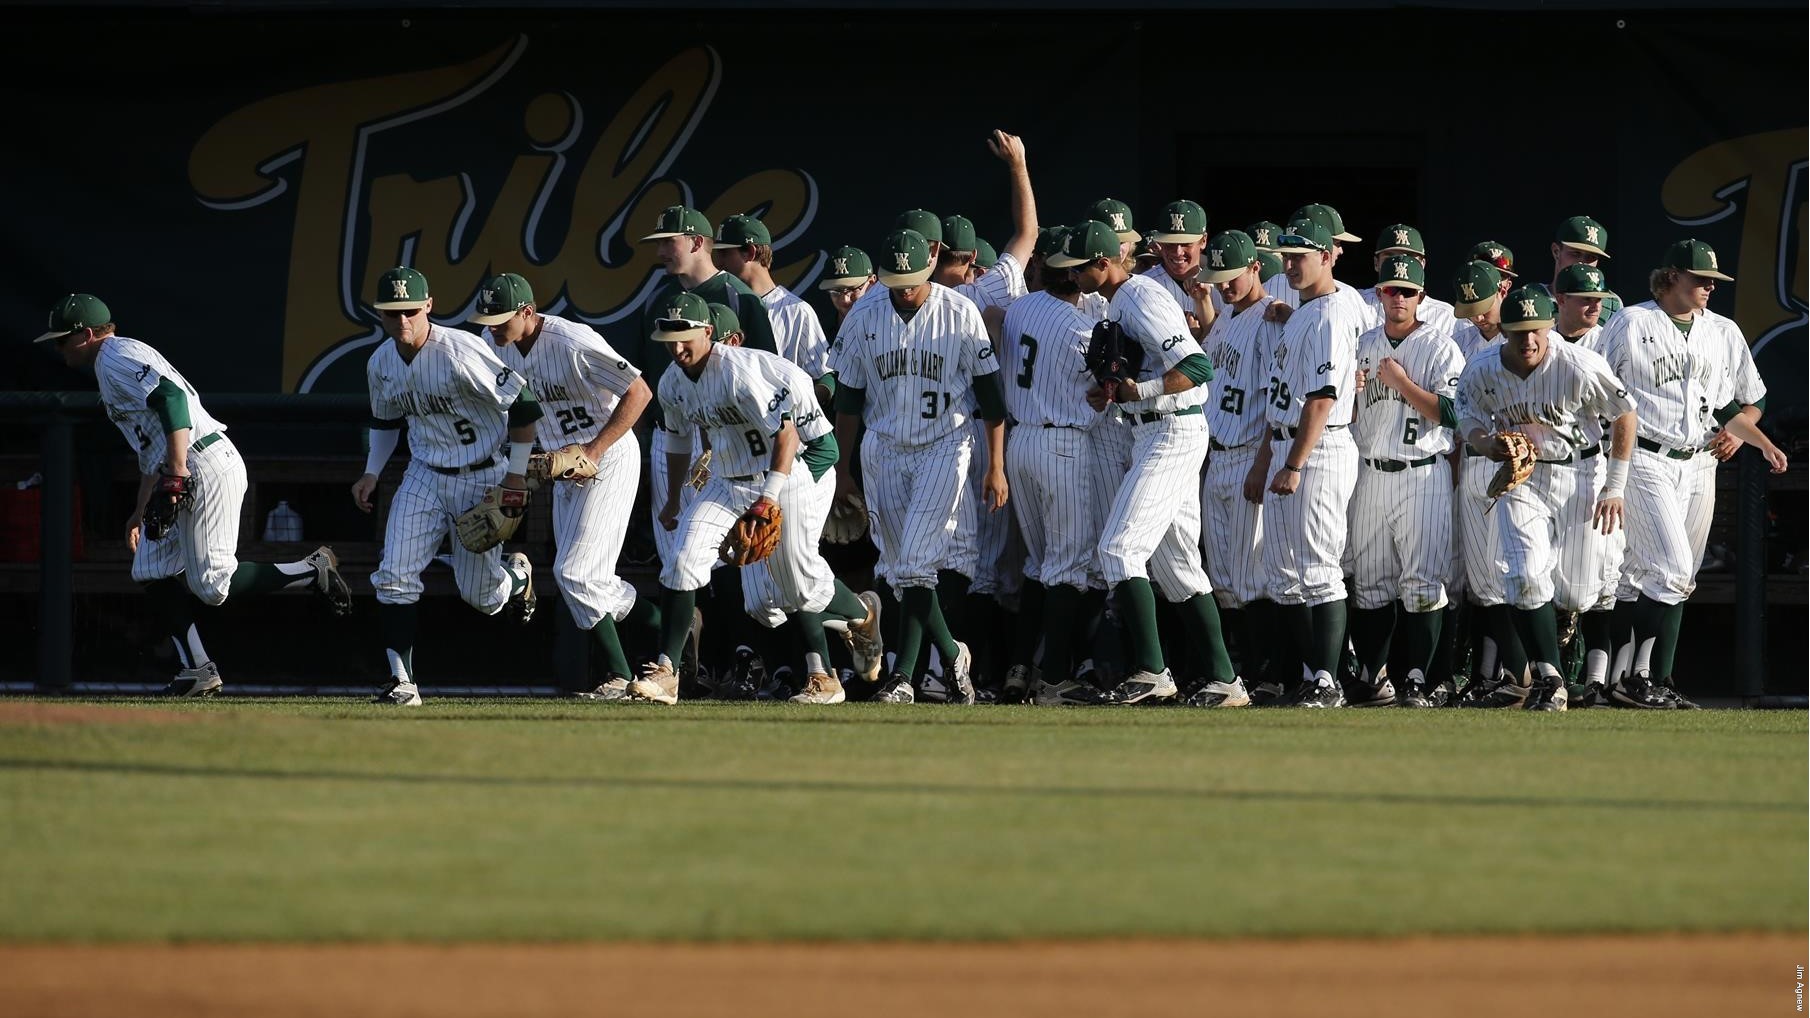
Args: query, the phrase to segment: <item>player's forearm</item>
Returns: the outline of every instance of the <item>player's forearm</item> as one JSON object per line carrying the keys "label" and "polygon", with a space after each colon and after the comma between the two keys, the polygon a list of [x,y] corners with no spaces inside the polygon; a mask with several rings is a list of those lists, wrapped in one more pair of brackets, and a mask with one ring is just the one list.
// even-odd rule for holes
{"label": "player's forearm", "polygon": [[1014,233],[1005,246],[1005,253],[1009,253],[1022,265],[1027,262],[1032,253],[1039,228],[1035,206],[1034,194],[1026,165],[1022,162],[1017,162],[1010,167],[1011,183],[1011,200],[1013,211]]}
{"label": "player's forearm", "polygon": [[1488,456],[1495,445],[1494,435],[1487,428],[1473,425],[1465,433],[1465,441],[1475,454],[1482,456]]}
{"label": "player's forearm", "polygon": [[988,472],[1004,470],[1005,429],[1003,420],[985,420],[984,424],[988,451]]}
{"label": "player's forearm", "polygon": [[785,475],[790,475],[796,455],[801,443],[799,436],[791,421],[787,420],[774,438],[769,471]]}
{"label": "player's forearm", "polygon": [[858,455],[860,416],[838,412],[834,429],[844,465],[853,465],[848,462]]}
{"label": "player's forearm", "polygon": [[1317,396],[1306,399],[1291,449],[1284,464],[1296,469],[1304,468],[1323,432],[1335,400],[1332,396]]}
{"label": "player's forearm", "polygon": [[1758,427],[1754,420],[1742,413],[1734,416],[1723,427],[1736,437],[1761,449],[1771,448],[1773,444],[1770,440]]}
{"label": "player's forearm", "polygon": [[1637,431],[1637,419],[1634,411],[1629,411],[1611,421],[1611,439],[1610,458],[1625,461],[1630,459],[1636,443]]}
{"label": "player's forearm", "polygon": [[669,453],[666,456],[667,467],[666,488],[662,505],[669,507],[679,505],[680,490],[690,471],[691,461],[689,453]]}
{"label": "player's forearm", "polygon": [[169,473],[178,476],[185,476],[189,474],[188,457],[192,429],[185,427],[166,434],[166,452],[164,467]]}
{"label": "player's forearm", "polygon": [[1409,380],[1404,380],[1401,386],[1398,390],[1409,405],[1423,418],[1429,421],[1438,421],[1441,417],[1439,399],[1437,395],[1419,387]]}
{"label": "player's forearm", "polygon": [[651,390],[643,380],[637,378],[627,392],[622,396],[601,430],[586,447],[586,455],[594,462],[600,460],[603,454],[632,429],[643,413],[652,396]]}

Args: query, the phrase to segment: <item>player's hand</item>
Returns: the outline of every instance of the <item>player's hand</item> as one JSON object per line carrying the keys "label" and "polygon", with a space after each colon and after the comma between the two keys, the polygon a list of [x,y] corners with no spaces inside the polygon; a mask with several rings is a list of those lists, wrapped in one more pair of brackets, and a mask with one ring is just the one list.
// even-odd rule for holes
{"label": "player's hand", "polygon": [[1377,377],[1383,384],[1396,391],[1402,391],[1404,387],[1410,380],[1405,370],[1398,360],[1391,358],[1384,358],[1378,366]]}
{"label": "player's hand", "polygon": [[1002,467],[994,465],[987,471],[983,483],[983,495],[989,512],[995,512],[1004,507],[1008,498],[1008,487],[1006,477]]}
{"label": "player's hand", "polygon": [[1742,439],[1725,429],[1718,432],[1709,445],[1708,450],[1716,460],[1726,462],[1745,444]]}
{"label": "player's hand", "polygon": [[1771,466],[1773,473],[1784,473],[1788,468],[1788,461],[1785,453],[1775,445],[1768,443],[1766,447],[1761,450],[1767,461]]}
{"label": "player's hand", "polygon": [[1361,392],[1367,383],[1368,378],[1368,374],[1365,369],[1360,368],[1354,372],[1354,382],[1355,390]]}
{"label": "player's hand", "polygon": [[1012,166],[1024,166],[1026,162],[1026,153],[1022,138],[1009,134],[1001,130],[994,130],[987,140],[988,149],[996,157]]}
{"label": "player's hand", "polygon": [[1486,451],[1486,457],[1492,461],[1503,462],[1509,460],[1511,456],[1506,439],[1498,435],[1493,437]]}
{"label": "player's hand", "polygon": [[1193,311],[1184,311],[1184,317],[1190,332],[1194,332],[1200,330],[1202,326],[1201,319]]}
{"label": "player's hand", "polygon": [[1106,392],[1101,386],[1096,385],[1087,389],[1086,399],[1090,408],[1096,412],[1104,410],[1109,402]]}
{"label": "player's hand", "polygon": [[1285,323],[1293,313],[1293,308],[1276,300],[1265,309],[1263,318],[1264,322]]}
{"label": "player's hand", "polygon": [[1268,487],[1269,492],[1276,495],[1285,497],[1291,495],[1297,491],[1300,483],[1300,473],[1284,468],[1277,470]]}
{"label": "player's hand", "polygon": [[527,481],[524,475],[511,473],[506,475],[502,483],[502,487],[518,490],[526,490],[528,487]]}
{"label": "player's hand", "polygon": [[676,499],[664,506],[657,520],[663,529],[669,532],[675,530],[679,516],[679,509],[678,502]]}
{"label": "player's hand", "polygon": [[130,516],[127,522],[127,530],[126,541],[130,550],[135,553],[139,545],[142,523],[142,509]]}
{"label": "player's hand", "polygon": [[351,494],[356,506],[362,511],[368,513],[373,511],[372,499],[378,483],[377,475],[366,473],[359,478],[351,488]]}
{"label": "player's hand", "polygon": [[1245,500],[1252,504],[1261,506],[1264,500],[1265,484],[1267,473],[1267,465],[1259,461],[1254,463],[1248,471],[1244,481],[1242,493]]}
{"label": "player's hand", "polygon": [[1593,515],[1593,523],[1596,530],[1605,536],[1613,533],[1625,520],[1623,498],[1618,496],[1604,499],[1596,504]]}

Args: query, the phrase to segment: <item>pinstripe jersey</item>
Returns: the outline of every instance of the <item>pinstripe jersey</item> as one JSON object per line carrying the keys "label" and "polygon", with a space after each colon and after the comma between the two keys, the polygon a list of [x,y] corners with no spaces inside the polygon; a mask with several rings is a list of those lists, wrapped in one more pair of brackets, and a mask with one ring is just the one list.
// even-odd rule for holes
{"label": "pinstripe jersey", "polygon": [[1757,370],[1750,346],[1738,324],[1726,317],[1704,308],[1697,316],[1699,325],[1713,325],[1719,329],[1730,348],[1732,384],[1735,399],[1745,405],[1756,404],[1766,396],[1767,389]]}
{"label": "pinstripe jersey", "polygon": [[1504,335],[1500,330],[1493,339],[1484,336],[1474,323],[1468,320],[1457,321],[1452,332],[1452,338],[1459,348],[1460,352],[1467,361],[1483,349],[1500,343]]}
{"label": "pinstripe jersey", "polygon": [[1605,328],[1600,347],[1610,366],[1633,394],[1640,436],[1672,448],[1700,449],[1721,429],[1713,414],[1735,399],[1736,357],[1729,341],[1716,323],[1697,318],[1688,339],[1656,303],[1651,300],[1625,309]]}
{"label": "pinstripe jersey", "polygon": [[153,473],[167,458],[167,440],[161,420],[147,404],[147,398],[165,378],[184,391],[188,406],[191,442],[226,428],[206,412],[194,387],[155,349],[137,340],[115,335],[103,342],[94,364],[100,398],[110,419],[116,424],[135,452],[141,473]]}
{"label": "pinstripe jersey", "polygon": [[430,467],[455,468],[477,463],[499,452],[507,436],[506,412],[526,385],[525,377],[502,363],[487,340],[461,330],[431,324],[425,342],[410,361],[404,361],[394,340],[382,342],[366,363],[373,418],[378,421],[409,420],[408,444],[411,457]]}
{"label": "pinstripe jersey", "polygon": [[[867,428],[900,445],[923,445],[966,426],[974,411],[973,378],[997,372],[998,362],[979,311],[973,303],[949,288],[931,282],[929,297],[907,322],[888,299],[858,302],[844,321],[831,352],[831,363],[839,384],[866,391],[862,419]],[[884,299],[890,291],[876,286]]]}
{"label": "pinstripe jersey", "polygon": [[1080,307],[1041,290],[1015,301],[1006,313],[1001,332],[1000,361],[1003,367],[1002,386],[1010,418],[1020,425],[1055,425],[1082,428],[1090,427],[1096,415],[1086,402],[1086,392],[1095,382],[1084,361],[1094,326],[1105,317],[1106,304],[1097,294],[1080,294]]}
{"label": "pinstripe jersey", "polygon": [[[693,431],[704,431],[713,455],[712,472],[731,479],[761,474],[770,468],[772,442],[789,417],[804,444],[827,436],[833,428],[817,404],[812,381],[802,369],[775,354],[750,349],[714,345],[697,379],[690,378],[675,362],[667,368],[659,389],[665,420],[678,437],[680,449],[693,447]],[[793,469],[805,467],[801,452]]]}
{"label": "pinstripe jersey", "polygon": [[[1195,300],[1167,271],[1162,264],[1158,264],[1140,274],[1150,278],[1162,285],[1177,302],[1178,306],[1184,315],[1193,313],[1195,309]],[[1223,315],[1227,309],[1217,288],[1210,288],[1209,292],[1211,303],[1217,313]]]}
{"label": "pinstripe jersey", "polygon": [[[1011,253],[1001,253],[992,269],[975,281],[961,284],[952,289],[970,299],[981,310],[991,307],[1006,308],[1027,292],[1022,264]],[[873,289],[884,290],[881,286]]]}
{"label": "pinstripe jersey", "polygon": [[1327,426],[1349,425],[1353,414],[1355,358],[1363,322],[1361,302],[1354,297],[1341,301],[1336,293],[1317,298],[1296,309],[1285,324],[1271,359],[1266,418],[1273,427],[1298,427],[1308,395],[1332,388],[1336,401],[1325,422]]}
{"label": "pinstripe jersey", "polygon": [[1412,461],[1453,451],[1457,441],[1452,429],[1443,426],[1437,418],[1428,421],[1400,393],[1387,386],[1376,375],[1382,360],[1391,358],[1400,363],[1414,384],[1436,396],[1452,399],[1465,362],[1455,343],[1436,323],[1421,322],[1400,344],[1390,341],[1381,325],[1366,332],[1359,341],[1358,367],[1369,375],[1359,398],[1351,428],[1362,458]]}
{"label": "pinstripe jersey", "polygon": [[575,443],[588,443],[601,431],[618,402],[641,373],[589,326],[542,314],[540,334],[525,355],[517,342],[500,348],[499,356],[506,364],[526,378],[543,409],[543,416],[536,423],[536,436],[542,449],[551,450]]}
{"label": "pinstripe jersey", "polygon": [[[1601,342],[1603,331],[1603,325],[1594,326],[1576,338],[1561,337],[1555,329],[1551,334],[1554,341],[1562,339],[1579,347],[1601,355]],[[1592,418],[1580,423],[1579,430],[1587,443],[1600,445],[1607,431],[1606,422],[1599,418]]]}
{"label": "pinstripe jersey", "polygon": [[777,284],[759,298],[767,310],[771,322],[777,354],[800,366],[813,379],[821,378],[829,372],[828,354],[829,343],[816,313],[806,302],[783,286]]}
{"label": "pinstripe jersey", "polygon": [[[1455,306],[1423,292],[1416,312],[1419,320],[1443,331],[1449,336],[1456,328]],[[1366,315],[1366,330],[1383,325],[1381,299],[1373,285],[1357,292],[1365,303]]]}
{"label": "pinstripe jersey", "polygon": [[[1280,303],[1293,308],[1300,306],[1299,292],[1290,287],[1285,273],[1273,276],[1264,281],[1264,289]],[[1336,281],[1335,294],[1330,295],[1340,302],[1349,302],[1353,311],[1361,316],[1367,314],[1360,292],[1343,281]]]}
{"label": "pinstripe jersey", "polygon": [[[1160,284],[1141,275],[1128,276],[1109,301],[1109,317],[1121,324],[1127,336],[1136,339],[1143,349],[1143,363],[1134,381],[1141,382],[1161,378],[1165,372],[1176,367],[1189,355],[1205,355],[1198,341],[1193,338],[1181,310]],[[1126,413],[1157,411],[1165,413],[1200,405],[1207,401],[1208,389],[1204,383],[1179,393],[1159,395],[1150,399],[1119,403],[1119,409]]]}
{"label": "pinstripe jersey", "polygon": [[1535,443],[1540,460],[1562,460],[1587,444],[1580,427],[1595,416],[1613,420],[1636,406],[1605,358],[1560,339],[1550,339],[1545,358],[1525,380],[1519,377],[1502,364],[1501,347],[1488,348],[1468,360],[1460,378],[1455,406],[1464,433],[1480,427],[1491,434],[1510,427],[1524,433]]}
{"label": "pinstripe jersey", "polygon": [[[720,269],[716,274],[690,290],[709,302],[722,304],[736,313],[744,332],[743,347],[777,353],[772,323],[765,306],[740,279]],[[656,427],[663,424],[658,415],[658,382],[665,377],[664,369],[673,363],[668,345],[650,338],[657,321],[671,305],[670,299],[686,288],[677,277],[664,276],[654,289],[645,306],[639,332],[621,347],[628,357],[644,374],[655,389]]]}
{"label": "pinstripe jersey", "polygon": [[1270,365],[1275,345],[1283,332],[1282,324],[1262,321],[1274,298],[1268,294],[1241,313],[1228,310],[1218,317],[1205,338],[1220,397],[1207,403],[1206,410],[1210,436],[1224,447],[1244,446],[1265,436],[1266,419],[1261,407],[1266,399]]}

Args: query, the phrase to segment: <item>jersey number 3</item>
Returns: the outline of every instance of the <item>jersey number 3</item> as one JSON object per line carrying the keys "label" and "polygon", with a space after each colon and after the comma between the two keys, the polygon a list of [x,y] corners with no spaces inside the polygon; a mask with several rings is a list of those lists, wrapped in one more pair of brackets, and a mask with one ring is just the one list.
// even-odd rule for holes
{"label": "jersey number 3", "polygon": [[1031,388],[1036,357],[1038,348],[1036,339],[1028,335],[1021,335],[1020,342],[1024,352],[1022,369],[1016,379],[1017,384],[1020,388],[1027,389]]}

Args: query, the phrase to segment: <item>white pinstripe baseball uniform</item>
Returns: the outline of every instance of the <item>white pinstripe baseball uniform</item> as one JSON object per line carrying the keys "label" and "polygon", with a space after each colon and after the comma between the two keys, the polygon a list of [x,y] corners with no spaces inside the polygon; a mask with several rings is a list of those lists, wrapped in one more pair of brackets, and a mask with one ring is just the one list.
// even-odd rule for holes
{"label": "white pinstripe baseball uniform", "polygon": [[[1460,566],[1453,573],[1452,590],[1464,593],[1469,600],[1481,606],[1496,606],[1504,603],[1503,583],[1495,565],[1501,558],[1500,544],[1492,513],[1486,515],[1490,502],[1486,493],[1497,464],[1475,454],[1463,443],[1460,435],[1459,480],[1454,499],[1457,541],[1456,560]],[[1504,334],[1499,331],[1494,339],[1485,337],[1472,322],[1458,321],[1452,335],[1466,363],[1480,351],[1500,346]]]}
{"label": "white pinstripe baseball uniform", "polygon": [[[1264,281],[1263,285],[1266,292],[1274,297],[1277,302],[1292,308],[1300,307],[1299,293],[1290,286],[1286,274],[1277,274]],[[1350,310],[1358,315],[1362,324],[1367,320],[1368,312],[1362,297],[1357,289],[1342,281],[1335,281],[1335,292],[1330,295],[1337,301],[1347,304]]]}
{"label": "white pinstripe baseball uniform", "polygon": [[[1027,293],[1023,264],[1009,252],[1002,252],[993,268],[974,281],[963,283],[951,288],[956,292],[970,299],[978,309],[1007,308],[1017,299]],[[875,287],[871,289],[885,293],[885,287]]]}
{"label": "white pinstripe baseball uniform", "polygon": [[[1002,561],[1010,544],[1013,516],[1009,512],[989,513],[982,506],[986,458],[978,452],[985,447],[985,425],[976,417],[970,421],[977,453],[970,458],[967,488],[962,503],[962,521],[951,544],[950,566],[971,579],[970,592],[978,594],[997,594],[1017,591],[1019,570],[1007,570]],[[1010,252],[1002,253],[993,268],[976,280],[951,288],[972,301],[981,310],[992,308],[1007,309],[1027,293],[1022,264]]]}
{"label": "white pinstripe baseball uniform", "polygon": [[[431,324],[423,344],[410,361],[403,360],[393,340],[381,343],[366,364],[374,426],[399,426],[406,419],[411,460],[390,505],[381,564],[370,578],[380,604],[408,604],[417,602],[423,589],[420,576],[451,529],[455,517],[478,502],[488,488],[502,483],[508,462],[500,453],[507,436],[506,413],[527,383],[522,375],[502,363],[488,341],[462,330]],[[451,542],[451,558],[457,587],[465,601],[487,615],[503,608],[512,589],[500,546],[481,553],[470,552],[456,539]]]}
{"label": "white pinstripe baseball uniform", "polygon": [[829,343],[815,310],[801,298],[783,286],[777,284],[760,298],[761,303],[766,306],[771,323],[778,354],[801,368],[814,380],[829,372]]}
{"label": "white pinstripe baseball uniform", "polygon": [[[1169,274],[1163,265],[1158,264],[1140,274],[1150,278],[1163,286],[1177,302],[1179,308],[1185,316],[1193,314],[1196,306],[1194,299],[1186,290],[1182,284]],[[1223,299],[1216,288],[1208,288],[1212,306],[1218,315],[1224,315],[1226,308]]]}
{"label": "white pinstripe baseball uniform", "polygon": [[1248,308],[1239,312],[1225,311],[1215,321],[1204,342],[1215,371],[1217,397],[1205,404],[1210,444],[1201,498],[1204,512],[1205,565],[1221,607],[1236,608],[1265,596],[1262,540],[1262,507],[1243,498],[1244,481],[1268,435],[1265,409],[1270,364],[1283,325],[1262,320],[1274,298],[1268,294]]}
{"label": "white pinstripe baseball uniform", "polygon": [[1495,337],[1488,337],[1473,323],[1468,320],[1455,321],[1450,335],[1467,361],[1477,353],[1486,347],[1499,343],[1503,337],[1499,329]]}
{"label": "white pinstripe baseball uniform", "polygon": [[[1626,543],[1626,527],[1618,527],[1610,535],[1602,535],[1593,529],[1588,540],[1579,540],[1568,549],[1580,554],[1586,547],[1594,561],[1594,570],[1586,568],[1579,572],[1594,572],[1599,581],[1594,599],[1587,597],[1592,609],[1605,609],[1613,607],[1621,576]],[[1575,466],[1578,472],[1599,496],[1606,481],[1607,455],[1600,455],[1580,459]],[[1580,422],[1579,429],[1587,446],[1596,446],[1605,454],[1609,452],[1609,434],[1606,421],[1599,418]],[[1554,340],[1562,338],[1579,347],[1599,354],[1603,327],[1600,323],[1575,338],[1560,337],[1556,329],[1552,333]]]}
{"label": "white pinstripe baseball uniform", "polygon": [[[611,445],[597,465],[598,476],[584,483],[550,482],[556,551],[552,569],[579,629],[591,630],[605,615],[621,622],[635,603],[636,589],[616,573],[640,475],[640,446],[631,429]],[[536,438],[544,451],[593,441],[640,373],[590,326],[542,314],[539,334],[525,355],[517,342],[499,348],[502,361],[527,379],[544,413],[536,423]]]}

